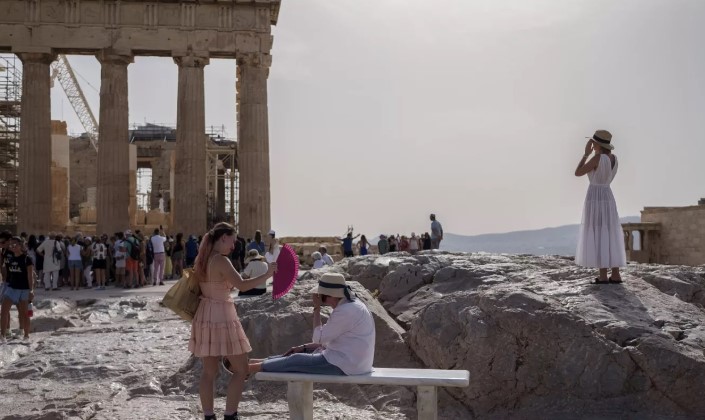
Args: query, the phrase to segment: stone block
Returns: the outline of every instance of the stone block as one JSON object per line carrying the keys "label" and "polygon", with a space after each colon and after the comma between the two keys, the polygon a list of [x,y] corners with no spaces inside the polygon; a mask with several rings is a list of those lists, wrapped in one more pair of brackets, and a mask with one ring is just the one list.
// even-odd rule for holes
{"label": "stone block", "polygon": [[96,223],[97,212],[95,207],[81,207],[79,210],[79,222],[82,224],[92,224]]}

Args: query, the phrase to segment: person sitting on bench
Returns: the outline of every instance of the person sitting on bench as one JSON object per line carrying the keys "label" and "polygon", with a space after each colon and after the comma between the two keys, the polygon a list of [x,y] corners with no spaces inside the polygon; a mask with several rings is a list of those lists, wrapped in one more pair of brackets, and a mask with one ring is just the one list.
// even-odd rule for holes
{"label": "person sitting on bench", "polygon": [[[262,359],[252,359],[249,363],[249,375],[259,372],[291,372],[333,375],[354,375],[370,373],[372,370],[375,346],[375,325],[371,313],[362,301],[356,297],[345,281],[345,276],[337,273],[326,273],[321,278],[317,287],[313,289],[313,340],[309,343],[293,347],[283,354]],[[332,307],[333,310],[327,322],[322,325],[320,312],[323,305]]]}

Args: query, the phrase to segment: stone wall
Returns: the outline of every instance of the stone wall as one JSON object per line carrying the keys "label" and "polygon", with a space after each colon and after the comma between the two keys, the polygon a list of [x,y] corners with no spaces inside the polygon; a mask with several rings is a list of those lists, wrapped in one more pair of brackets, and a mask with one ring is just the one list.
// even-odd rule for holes
{"label": "stone wall", "polygon": [[647,223],[652,222],[661,224],[660,239],[660,245],[661,263],[695,266],[705,264],[705,205],[683,207],[646,207],[641,214],[641,221]]}
{"label": "stone wall", "polygon": [[72,138],[70,142],[70,206],[69,213],[71,218],[79,216],[79,205],[87,201],[87,189],[91,187],[95,188],[97,185],[97,152],[93,147],[88,138]]}

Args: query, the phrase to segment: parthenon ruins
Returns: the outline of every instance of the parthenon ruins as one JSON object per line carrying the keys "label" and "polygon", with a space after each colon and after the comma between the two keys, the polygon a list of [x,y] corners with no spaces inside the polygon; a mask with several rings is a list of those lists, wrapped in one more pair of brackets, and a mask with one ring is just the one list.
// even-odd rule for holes
{"label": "parthenon ruins", "polygon": [[281,0],[3,0],[0,4],[0,53],[15,53],[22,62],[21,127],[19,138],[17,205],[17,231],[46,232],[56,227],[51,225],[52,189],[52,140],[50,100],[50,66],[59,54],[95,55],[101,66],[101,76],[97,171],[96,232],[113,233],[134,225],[134,193],[131,189],[128,107],[128,68],[136,56],[172,57],[178,69],[178,95],[173,189],[170,204],[172,231],[203,232],[207,229],[207,138],[205,131],[204,68],[211,58],[235,59],[237,63],[237,167],[239,173],[239,230],[245,232],[271,228],[268,111],[267,85],[273,41],[272,26],[277,23]]}

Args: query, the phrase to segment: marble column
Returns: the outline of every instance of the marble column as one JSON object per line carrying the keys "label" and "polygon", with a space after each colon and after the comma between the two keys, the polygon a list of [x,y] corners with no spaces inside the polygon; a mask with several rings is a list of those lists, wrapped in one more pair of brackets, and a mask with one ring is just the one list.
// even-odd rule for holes
{"label": "marble column", "polygon": [[269,142],[267,80],[271,63],[271,56],[266,54],[246,54],[238,58],[238,165],[240,185],[239,190],[239,214],[238,231],[245,237],[253,237],[256,229],[266,233],[271,227]]}
{"label": "marble column", "polygon": [[17,53],[23,64],[22,74],[21,129],[19,147],[18,198],[18,232],[45,234],[51,229],[51,214],[52,192],[51,172],[52,154],[50,86],[50,65],[56,56],[48,53]]}
{"label": "marble column", "polygon": [[129,161],[128,78],[128,65],[133,62],[133,57],[129,54],[110,51],[103,51],[96,55],[101,64],[100,113],[97,176],[97,222],[96,233],[101,234],[111,234],[130,228],[132,224],[129,216],[130,190]]}
{"label": "marble column", "polygon": [[192,55],[186,55],[173,58],[178,67],[177,139],[176,144],[174,178],[175,190],[172,195],[174,204],[172,208],[173,224],[172,232],[181,232],[187,235],[205,233],[208,225],[207,216],[207,155],[206,151],[207,139],[205,132],[205,113],[204,68],[209,62],[209,58]]}

